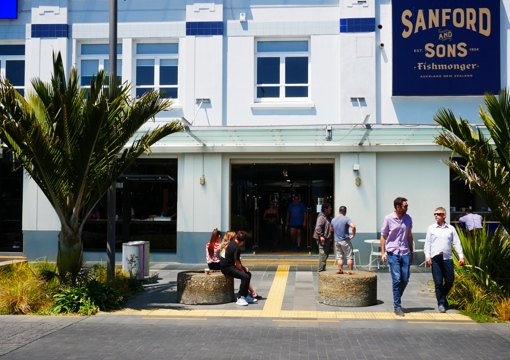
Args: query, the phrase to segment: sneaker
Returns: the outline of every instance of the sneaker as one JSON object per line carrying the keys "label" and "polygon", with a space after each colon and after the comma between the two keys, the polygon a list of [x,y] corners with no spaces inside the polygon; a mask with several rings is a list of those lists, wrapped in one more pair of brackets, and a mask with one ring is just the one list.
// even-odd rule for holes
{"label": "sneaker", "polygon": [[405,315],[402,309],[403,308],[398,307],[400,308],[395,308],[394,312],[395,314],[395,315],[399,316],[404,317]]}
{"label": "sneaker", "polygon": [[252,296],[248,295],[245,298],[245,302],[246,300],[247,304],[251,304],[259,302],[258,301],[258,300],[253,298]]}
{"label": "sneaker", "polygon": [[438,307],[438,311],[441,313],[446,313],[446,309],[444,305],[440,304]]}
{"label": "sneaker", "polygon": [[247,302],[245,297],[244,296],[240,296],[237,300],[236,305],[247,306],[248,304],[248,302]]}

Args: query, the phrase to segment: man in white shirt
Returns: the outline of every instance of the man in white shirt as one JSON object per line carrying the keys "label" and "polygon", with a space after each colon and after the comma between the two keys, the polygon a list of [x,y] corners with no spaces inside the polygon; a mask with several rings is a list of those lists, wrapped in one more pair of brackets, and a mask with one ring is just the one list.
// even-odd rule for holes
{"label": "man in white shirt", "polygon": [[482,228],[482,221],[483,221],[482,217],[478,214],[473,214],[471,209],[467,209],[466,211],[466,215],[465,215],[460,218],[459,217],[459,222],[463,223],[466,229],[470,231],[473,230]]}
{"label": "man in white shirt", "polygon": [[436,222],[428,227],[427,232],[424,250],[427,264],[431,266],[439,312],[446,313],[447,303],[446,298],[454,282],[454,270],[452,256],[452,245],[455,249],[459,257],[459,266],[464,265],[463,250],[456,229],[451,225],[445,223],[446,211],[443,207],[439,207],[434,210],[434,215]]}

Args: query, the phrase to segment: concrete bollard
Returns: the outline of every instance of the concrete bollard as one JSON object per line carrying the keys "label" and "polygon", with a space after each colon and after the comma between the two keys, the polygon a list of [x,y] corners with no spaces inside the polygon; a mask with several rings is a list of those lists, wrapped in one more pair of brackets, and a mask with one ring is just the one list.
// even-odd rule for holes
{"label": "concrete bollard", "polygon": [[213,304],[219,304],[231,302],[235,300],[234,289],[234,278],[224,275],[219,271],[192,271],[178,272],[177,281],[177,300],[179,303],[192,305]]}
{"label": "concrete bollard", "polygon": [[318,302],[327,305],[349,307],[361,307],[373,305],[377,303],[377,277],[374,273],[363,271],[344,271],[344,274],[336,274],[336,271],[324,271],[319,273]]}

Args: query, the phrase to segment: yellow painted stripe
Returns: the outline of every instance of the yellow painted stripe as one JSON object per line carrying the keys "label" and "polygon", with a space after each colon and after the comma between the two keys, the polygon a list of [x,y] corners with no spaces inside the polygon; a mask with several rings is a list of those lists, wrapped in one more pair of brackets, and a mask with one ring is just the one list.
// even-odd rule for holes
{"label": "yellow painted stripe", "polygon": [[441,321],[433,321],[429,322],[423,321],[410,321],[407,323],[412,324],[449,324],[468,325],[476,325],[477,323],[473,321],[472,322],[462,321],[457,322]]}
{"label": "yellow painted stripe", "polygon": [[280,317],[280,314],[282,306],[287,282],[289,270],[289,265],[279,265],[277,270],[271,287],[260,316],[263,317]]}
{"label": "yellow painted stripe", "polygon": [[170,320],[174,321],[176,320],[195,321],[206,321],[209,319],[207,318],[194,318],[188,317],[190,318],[174,317],[142,317],[142,320]]}
{"label": "yellow painted stripe", "polygon": [[339,321],[337,320],[315,320],[297,319],[288,319],[290,320],[282,319],[274,319],[271,321],[276,322],[300,322],[319,323],[339,323]]}

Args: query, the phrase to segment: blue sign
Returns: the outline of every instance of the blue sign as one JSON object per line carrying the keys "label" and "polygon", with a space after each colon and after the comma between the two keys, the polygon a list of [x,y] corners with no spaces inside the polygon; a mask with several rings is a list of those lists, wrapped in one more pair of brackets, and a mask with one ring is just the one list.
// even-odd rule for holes
{"label": "blue sign", "polygon": [[500,89],[500,0],[392,0],[393,46],[393,96],[453,96],[482,95],[486,92],[497,93]]}
{"label": "blue sign", "polygon": [[18,0],[1,0],[2,3],[0,7],[0,19],[17,19],[18,17]]}

